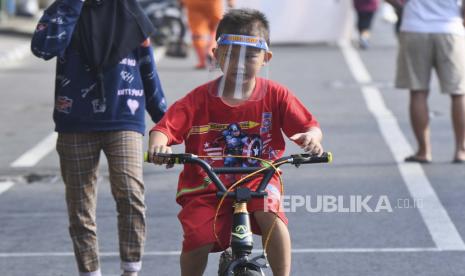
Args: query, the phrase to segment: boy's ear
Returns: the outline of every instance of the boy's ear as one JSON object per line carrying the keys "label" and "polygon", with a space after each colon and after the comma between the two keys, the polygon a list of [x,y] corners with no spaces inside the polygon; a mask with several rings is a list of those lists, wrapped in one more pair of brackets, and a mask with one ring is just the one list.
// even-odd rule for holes
{"label": "boy's ear", "polygon": [[214,57],[216,54],[217,48],[212,48],[212,53]]}
{"label": "boy's ear", "polygon": [[267,63],[271,60],[273,55],[271,51],[267,51],[266,53],[265,51],[264,65]]}

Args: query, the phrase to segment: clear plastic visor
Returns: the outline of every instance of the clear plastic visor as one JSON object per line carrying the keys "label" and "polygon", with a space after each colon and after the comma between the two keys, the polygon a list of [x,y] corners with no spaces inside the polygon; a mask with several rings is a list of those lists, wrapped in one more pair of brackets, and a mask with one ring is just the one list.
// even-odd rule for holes
{"label": "clear plastic visor", "polygon": [[210,90],[211,94],[233,104],[242,102],[246,100],[261,100],[267,91],[266,83],[262,79],[268,79],[268,60],[270,56],[266,42],[260,38],[251,36],[233,35],[223,35],[218,40],[218,45],[215,51],[215,63],[213,67],[210,71],[211,80],[215,80]]}

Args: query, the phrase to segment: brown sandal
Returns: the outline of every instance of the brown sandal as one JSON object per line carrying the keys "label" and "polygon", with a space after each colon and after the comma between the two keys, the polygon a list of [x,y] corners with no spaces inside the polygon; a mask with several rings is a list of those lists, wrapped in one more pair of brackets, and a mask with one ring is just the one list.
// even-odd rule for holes
{"label": "brown sandal", "polygon": [[425,164],[431,163],[431,160],[423,159],[413,155],[408,157],[407,157],[403,160],[406,162],[414,162],[418,163]]}

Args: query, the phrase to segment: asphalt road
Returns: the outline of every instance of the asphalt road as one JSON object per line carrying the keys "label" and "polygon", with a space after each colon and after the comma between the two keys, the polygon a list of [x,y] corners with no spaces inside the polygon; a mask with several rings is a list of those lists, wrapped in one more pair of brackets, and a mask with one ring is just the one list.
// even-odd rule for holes
{"label": "asphalt road", "polygon": [[[407,112],[408,94],[393,88],[395,65],[396,41],[389,26],[377,20],[372,47],[367,51],[359,52],[350,46],[318,45],[272,46],[274,56],[270,66],[270,77],[292,89],[318,118],[323,128],[325,149],[334,152],[334,163],[330,165],[312,165],[299,168],[283,168],[293,248],[293,275],[465,275],[465,200],[465,171],[463,165],[452,165],[453,141],[449,112],[449,98],[440,95],[435,81],[430,99],[434,163],[424,166],[405,164],[401,160],[415,144],[410,129]],[[52,111],[54,61],[46,62],[28,56],[18,62],[0,65],[0,86],[3,98],[0,102],[1,129],[0,180],[0,275],[9,276],[42,275],[76,275],[76,268],[68,235],[63,186],[59,173],[57,154],[45,139],[53,132]],[[179,275],[178,260],[182,234],[176,215],[179,209],[174,200],[179,167],[171,170],[146,165],[145,171],[148,229],[146,253],[140,275]],[[97,221],[103,274],[119,275],[115,206],[109,190],[108,175],[103,160],[100,171]],[[195,86],[207,80],[209,74],[191,69],[194,63],[192,54],[189,60],[162,58],[158,67],[169,102],[173,102]],[[218,255],[212,255],[205,275],[215,275]],[[32,150],[28,165],[18,158]],[[297,147],[290,145],[287,152],[298,152]],[[15,45],[28,42],[23,37]],[[48,149],[43,155],[38,148]],[[260,239],[255,237],[257,247]]]}

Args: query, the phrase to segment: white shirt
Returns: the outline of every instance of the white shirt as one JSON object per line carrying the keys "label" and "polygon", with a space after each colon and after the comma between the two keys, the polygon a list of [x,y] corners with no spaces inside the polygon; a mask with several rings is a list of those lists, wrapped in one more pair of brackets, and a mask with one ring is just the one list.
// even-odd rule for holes
{"label": "white shirt", "polygon": [[461,16],[460,7],[457,0],[409,0],[405,3],[402,20],[401,31],[411,32],[432,33],[447,33],[461,35],[465,36],[465,29],[463,25],[463,20]]}

